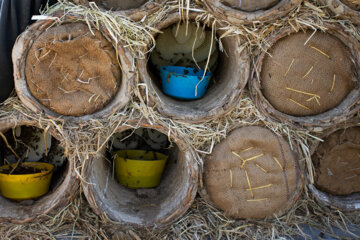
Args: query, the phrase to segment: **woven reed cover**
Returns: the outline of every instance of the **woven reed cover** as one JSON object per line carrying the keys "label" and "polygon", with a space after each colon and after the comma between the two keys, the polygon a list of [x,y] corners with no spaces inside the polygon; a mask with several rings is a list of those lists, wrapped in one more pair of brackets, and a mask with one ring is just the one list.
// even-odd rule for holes
{"label": "woven reed cover", "polygon": [[320,144],[318,148],[312,157],[316,170],[315,183],[317,187],[323,191],[336,195],[347,195],[356,192],[360,192],[360,127],[355,127],[344,130],[340,130],[327,137],[324,142]]}
{"label": "woven reed cover", "polygon": [[228,6],[234,8],[245,11],[249,11],[250,12],[260,10],[265,10],[270,8],[280,2],[280,0],[255,0],[257,1],[251,0],[222,0],[223,4]]}
{"label": "woven reed cover", "polygon": [[[322,33],[317,33],[311,37],[312,32],[305,32],[295,33],[283,38],[276,42],[269,52],[272,57],[266,55],[264,59],[263,66],[261,70],[261,84],[263,93],[267,100],[278,110],[283,113],[295,116],[306,116],[318,114],[324,112],[337,106],[355,86],[355,67],[352,61],[350,52],[344,44],[337,38],[328,34]],[[304,44],[310,38],[305,46]]]}
{"label": "woven reed cover", "polygon": [[87,25],[80,23],[72,23],[53,27],[42,33],[34,42],[27,55],[25,73],[28,86],[31,93],[41,104],[62,115],[80,116],[92,113],[99,110],[112,99],[118,89],[120,80],[121,72],[117,62],[116,52],[111,43],[105,39],[99,31],[93,30],[95,35],[91,34]]}
{"label": "woven reed cover", "polygon": [[[245,127],[235,130],[224,140],[215,147],[209,159],[206,160],[204,168],[204,180],[206,188],[211,200],[230,217],[241,218],[264,218],[287,208],[293,197],[297,189],[300,177],[300,175],[296,159],[287,142],[270,131],[264,128],[255,126]],[[237,156],[234,153],[240,156],[242,160]]]}
{"label": "woven reed cover", "polygon": [[360,10],[360,0],[341,0],[341,2],[342,2],[351,8],[358,11]]}

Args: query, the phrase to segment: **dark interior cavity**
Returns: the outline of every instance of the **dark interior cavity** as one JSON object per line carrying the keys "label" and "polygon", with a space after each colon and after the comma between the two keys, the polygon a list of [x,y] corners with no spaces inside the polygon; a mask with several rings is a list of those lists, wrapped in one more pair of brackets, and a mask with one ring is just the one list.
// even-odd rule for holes
{"label": "dark interior cavity", "polygon": [[[144,73],[144,81],[150,86],[150,90],[155,92],[155,96],[160,99],[157,100],[159,110],[165,115],[193,121],[199,121],[206,118],[218,115],[225,112],[233,106],[236,99],[239,98],[240,92],[248,79],[249,71],[249,66],[248,57],[246,51],[239,51],[239,39],[236,37],[226,37],[221,40],[223,51],[219,51],[219,55],[218,64],[207,90],[204,96],[199,99],[188,101],[181,100],[173,98],[163,93],[160,78],[152,66],[148,62],[146,71]],[[165,25],[163,29],[167,29]]]}
{"label": "dark interior cavity", "polygon": [[[55,165],[48,194],[46,194],[38,199],[30,200],[26,200],[19,202],[7,199],[0,195],[0,205],[10,209],[18,207],[35,205],[43,199],[55,192],[58,187],[62,184],[69,170],[68,161],[67,159],[63,157],[64,153],[64,149],[59,146],[60,142],[48,132],[47,137],[51,137],[51,147],[48,147],[48,154],[43,153],[40,159],[33,162],[46,162]],[[28,149],[32,146],[38,146],[38,144],[31,145],[33,142],[37,140],[39,136],[34,136],[32,132],[44,132],[40,129],[32,126],[19,126],[8,130],[3,133],[9,144],[20,157],[24,163],[32,161]],[[5,165],[8,163],[16,163],[17,161],[16,157],[14,156],[6,145],[2,138],[0,140],[0,166]],[[39,150],[40,154],[41,156],[41,150]],[[19,131],[21,132],[19,136]]]}
{"label": "dark interior cavity", "polygon": [[[128,149],[134,149],[153,150],[169,155],[160,183],[159,187],[148,189],[129,189],[118,183],[112,158],[112,153],[116,148],[112,138],[103,156],[99,159],[95,159],[89,169],[90,173],[89,179],[91,183],[95,183],[91,187],[97,201],[98,206],[114,221],[129,223],[137,225],[152,225],[172,214],[177,211],[181,202],[185,197],[187,193],[186,189],[189,187],[189,178],[187,157],[189,157],[188,152],[182,152],[174,142],[162,145],[160,149],[154,149],[144,141],[145,136],[140,137],[132,129],[121,132],[122,136],[127,138],[122,141],[128,145]],[[138,146],[134,147],[133,141],[138,141]],[[159,133],[155,130],[149,130]],[[162,136],[167,136],[165,135],[161,133]]]}
{"label": "dark interior cavity", "polygon": [[[224,73],[218,70],[224,68],[227,56],[228,51],[221,52],[219,49],[219,45],[217,41],[213,42],[217,45],[217,50],[219,53],[217,62],[211,70],[212,74],[205,96],[200,99],[192,100],[180,99],[174,98],[165,94],[162,90],[162,85],[160,75],[160,71],[158,71],[149,58],[147,69],[150,76],[155,87],[156,92],[159,93],[167,99],[172,99],[170,100],[179,103],[184,102],[184,104],[191,104],[191,102],[198,102],[205,98],[210,94],[218,87],[223,84],[219,81],[223,79],[219,77]],[[179,23],[174,23],[166,27],[162,30],[173,27]],[[211,31],[211,29],[205,26],[204,30]],[[199,30],[204,28],[201,24]],[[216,33],[216,40],[218,40],[218,37]],[[223,43],[225,41],[222,39]],[[204,68],[200,70],[205,70]],[[209,71],[209,69],[206,70]]]}

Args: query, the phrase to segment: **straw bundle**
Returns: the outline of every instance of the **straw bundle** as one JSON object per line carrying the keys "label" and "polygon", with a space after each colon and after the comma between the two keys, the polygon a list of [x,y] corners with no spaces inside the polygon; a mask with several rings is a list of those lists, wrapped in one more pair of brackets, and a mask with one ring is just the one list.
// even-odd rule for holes
{"label": "straw bundle", "polygon": [[114,0],[97,0],[93,1],[85,0],[73,0],[74,3],[86,6],[90,6],[90,2],[95,2],[96,5],[105,11],[110,10],[116,14],[126,17],[135,21],[138,21],[158,10],[160,6],[160,3],[165,0],[120,0],[122,1]]}

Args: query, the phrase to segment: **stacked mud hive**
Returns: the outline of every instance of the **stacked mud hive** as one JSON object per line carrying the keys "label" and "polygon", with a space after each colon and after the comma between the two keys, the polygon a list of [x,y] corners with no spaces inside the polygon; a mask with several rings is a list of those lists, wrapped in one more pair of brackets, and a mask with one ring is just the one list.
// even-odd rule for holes
{"label": "stacked mud hive", "polygon": [[[335,210],[328,210],[328,206],[347,213],[348,221],[355,224],[360,222],[354,215],[360,206],[360,142],[359,138],[360,76],[360,32],[357,26],[359,5],[351,1],[326,1],[304,2],[300,0],[226,1],[207,0],[203,1],[97,1],[76,0],[60,2],[45,12],[47,16],[33,24],[18,38],[13,50],[14,76],[17,96],[8,99],[1,106],[2,156],[9,162],[17,162],[7,147],[8,143],[20,154],[27,150],[16,148],[16,143],[35,140],[34,154],[36,159],[53,163],[57,166],[50,190],[44,197],[30,201],[16,202],[0,197],[0,219],[4,224],[3,229],[11,229],[14,223],[25,223],[37,218],[38,232],[27,231],[35,228],[30,222],[21,228],[33,237],[56,231],[62,224],[63,230],[103,238],[146,237],[193,238],[210,234],[210,238],[228,237],[297,234],[298,216],[314,220],[313,209],[336,221]],[[114,173],[113,152],[119,149],[155,150],[169,155],[159,187],[149,190],[132,190],[119,184]],[[168,64],[203,69],[214,72],[207,91],[202,99],[188,100],[173,98],[162,91],[159,68]],[[253,224],[243,225],[253,219]]]}

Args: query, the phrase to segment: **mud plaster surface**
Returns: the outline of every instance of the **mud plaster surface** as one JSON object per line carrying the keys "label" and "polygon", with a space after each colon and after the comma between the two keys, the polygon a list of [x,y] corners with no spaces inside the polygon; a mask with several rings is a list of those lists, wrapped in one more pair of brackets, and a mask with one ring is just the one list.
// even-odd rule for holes
{"label": "mud plaster surface", "polygon": [[71,23],[53,27],[42,33],[34,42],[27,55],[25,72],[27,84],[32,95],[42,104],[55,112],[63,115],[80,116],[90,114],[103,108],[113,97],[117,91],[120,84],[121,71],[117,61],[115,50],[110,42],[105,39],[99,31],[93,30],[96,35],[92,35],[87,25],[80,23]]}
{"label": "mud plaster surface", "polygon": [[[282,208],[284,208],[296,189],[298,182],[298,170],[294,154],[292,152],[288,143],[265,128],[257,127],[243,127],[232,132],[227,138],[217,145],[216,145],[212,154],[205,162],[205,173],[204,177],[206,188],[211,200],[229,216],[239,218],[263,218],[278,212]],[[256,156],[260,156],[252,160],[246,161],[246,160]],[[278,164],[274,159],[274,156],[278,160]],[[241,156],[237,157],[233,152]],[[250,192],[250,184],[252,189]]]}
{"label": "mud plaster surface", "polygon": [[339,105],[355,85],[356,78],[355,73],[355,67],[351,59],[351,53],[343,43],[335,37],[325,33],[317,33],[304,45],[313,32],[302,32],[289,35],[279,40],[270,50],[270,55],[265,56],[261,73],[261,84],[263,93],[267,100],[279,111],[294,116],[306,116],[318,114],[331,109]]}

